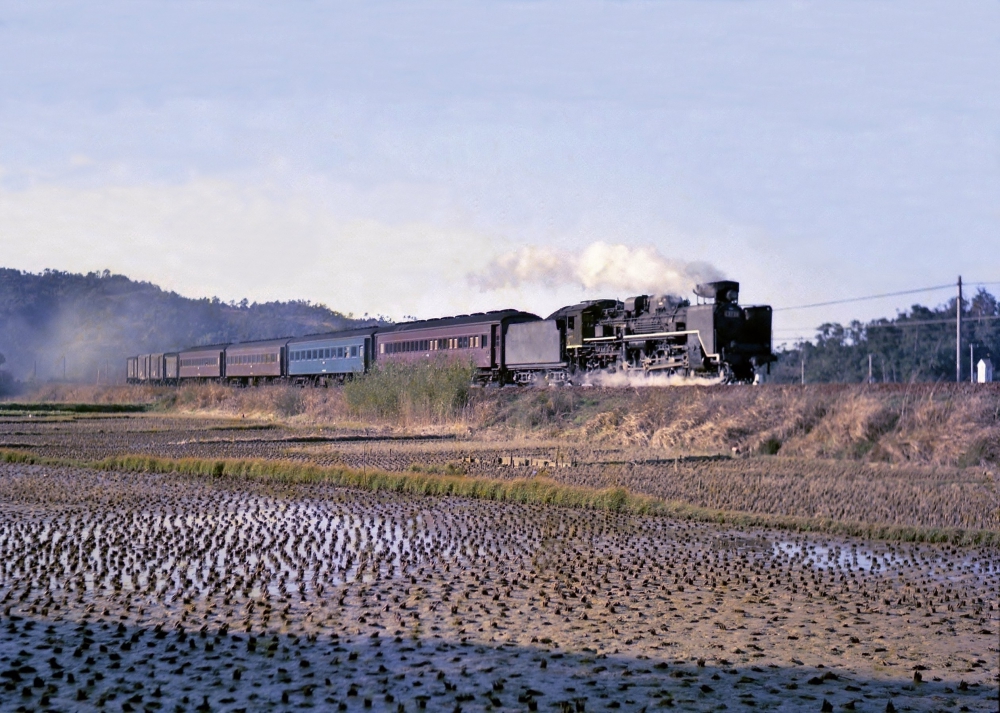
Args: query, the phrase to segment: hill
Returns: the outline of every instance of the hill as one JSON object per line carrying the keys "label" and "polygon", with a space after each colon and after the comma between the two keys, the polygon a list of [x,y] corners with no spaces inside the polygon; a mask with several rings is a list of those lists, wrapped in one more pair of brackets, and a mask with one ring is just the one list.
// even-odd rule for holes
{"label": "hill", "polygon": [[100,369],[102,382],[124,379],[124,357],[130,354],[171,350],[194,345],[316,333],[370,323],[306,301],[254,303],[226,303],[216,298],[190,299],[147,282],[140,282],[108,272],[79,274],[50,270],[35,274],[12,269],[0,269],[0,351],[6,358],[5,370],[16,379],[65,379],[95,383]]}

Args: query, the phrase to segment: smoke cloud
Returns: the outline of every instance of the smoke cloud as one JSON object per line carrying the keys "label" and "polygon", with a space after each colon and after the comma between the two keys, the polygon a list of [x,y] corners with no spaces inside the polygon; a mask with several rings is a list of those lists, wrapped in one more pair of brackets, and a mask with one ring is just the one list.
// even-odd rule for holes
{"label": "smoke cloud", "polygon": [[698,283],[722,279],[723,275],[716,267],[704,262],[688,262],[665,257],[653,246],[630,247],[626,245],[594,242],[578,254],[549,247],[525,246],[495,258],[484,270],[470,275],[470,282],[484,292],[527,285],[540,285],[551,288],[574,285],[590,290],[602,289],[635,293],[686,294]]}

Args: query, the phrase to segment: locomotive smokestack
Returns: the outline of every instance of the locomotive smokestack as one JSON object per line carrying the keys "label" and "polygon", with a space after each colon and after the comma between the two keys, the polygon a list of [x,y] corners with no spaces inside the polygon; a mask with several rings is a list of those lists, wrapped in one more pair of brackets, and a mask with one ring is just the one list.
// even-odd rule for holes
{"label": "locomotive smokestack", "polygon": [[707,299],[712,299],[720,303],[737,303],[739,294],[739,282],[726,280],[699,284],[696,286],[694,291],[697,296]]}

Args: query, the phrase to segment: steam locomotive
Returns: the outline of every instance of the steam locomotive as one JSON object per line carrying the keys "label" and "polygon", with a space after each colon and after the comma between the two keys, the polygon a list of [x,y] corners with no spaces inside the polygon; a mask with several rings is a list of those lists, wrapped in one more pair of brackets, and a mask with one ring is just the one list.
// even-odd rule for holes
{"label": "steam locomotive", "polygon": [[429,360],[461,360],[475,365],[478,381],[483,384],[582,383],[594,372],[611,371],[709,377],[729,383],[749,383],[775,359],[771,349],[771,307],[738,305],[739,282],[719,281],[696,286],[696,303],[670,296],[641,295],[624,300],[595,300],[564,307],[545,319],[531,313],[507,310],[355,329],[303,337],[197,347],[180,352],[142,355],[127,358],[127,382],[175,384],[184,381],[210,380],[246,384],[277,381],[328,385],[368,371],[377,364]]}

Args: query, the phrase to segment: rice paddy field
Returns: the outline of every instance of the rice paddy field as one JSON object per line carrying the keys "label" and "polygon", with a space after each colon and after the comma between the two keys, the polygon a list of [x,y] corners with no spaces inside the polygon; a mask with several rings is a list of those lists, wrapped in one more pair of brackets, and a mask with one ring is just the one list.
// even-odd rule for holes
{"label": "rice paddy field", "polygon": [[989,463],[900,462],[822,457],[789,447],[787,456],[615,439],[534,431],[501,435],[460,428],[396,429],[219,415],[23,408],[0,411],[0,710],[245,711],[292,709],[414,711],[782,710],[787,711],[997,711],[1000,566],[995,475]]}

